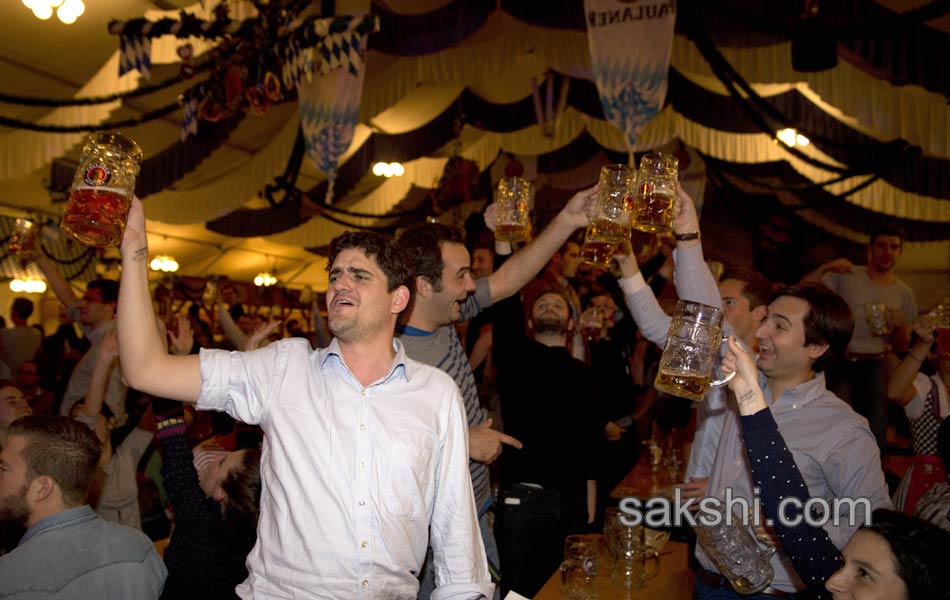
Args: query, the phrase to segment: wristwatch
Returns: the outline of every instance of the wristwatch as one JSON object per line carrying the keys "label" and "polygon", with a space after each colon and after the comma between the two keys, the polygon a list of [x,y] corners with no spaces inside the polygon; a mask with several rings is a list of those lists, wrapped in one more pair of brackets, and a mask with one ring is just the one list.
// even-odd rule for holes
{"label": "wristwatch", "polygon": [[700,231],[695,231],[687,233],[679,234],[674,234],[673,236],[676,241],[689,241],[696,240],[700,238]]}

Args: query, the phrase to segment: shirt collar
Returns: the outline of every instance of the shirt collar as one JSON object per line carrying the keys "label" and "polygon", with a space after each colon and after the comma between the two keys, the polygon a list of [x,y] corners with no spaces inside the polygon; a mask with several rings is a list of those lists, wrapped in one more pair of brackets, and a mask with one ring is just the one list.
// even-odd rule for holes
{"label": "shirt collar", "polygon": [[[407,382],[411,380],[410,366],[407,362],[407,357],[404,346],[398,338],[393,338],[392,342],[395,353],[392,364],[386,376],[377,381],[373,385],[384,383],[390,380],[397,375],[401,375]],[[349,369],[342,354],[337,338],[334,337],[324,352],[321,362],[321,367],[325,368],[330,357],[335,357],[335,360],[349,372]]]}
{"label": "shirt collar", "polygon": [[768,403],[773,410],[779,405],[784,403],[782,398],[788,398],[788,401],[794,403],[796,408],[800,408],[810,403],[819,397],[822,391],[826,391],[825,376],[823,372],[818,372],[810,379],[805,381],[794,387],[785,389],[781,398],[775,399],[771,398],[770,388],[768,386],[768,379],[760,370],[759,374],[760,380],[760,384],[766,396]]}
{"label": "shirt collar", "polygon": [[84,521],[95,518],[95,514],[89,505],[82,505],[84,506],[63,511],[46,517],[37,522],[27,530],[21,539],[18,545],[23,545],[30,539],[49,530],[61,527],[67,524]]}
{"label": "shirt collar", "polygon": [[99,325],[94,329],[89,331],[87,336],[91,343],[99,343],[108,331],[115,329],[115,321],[109,321]]}

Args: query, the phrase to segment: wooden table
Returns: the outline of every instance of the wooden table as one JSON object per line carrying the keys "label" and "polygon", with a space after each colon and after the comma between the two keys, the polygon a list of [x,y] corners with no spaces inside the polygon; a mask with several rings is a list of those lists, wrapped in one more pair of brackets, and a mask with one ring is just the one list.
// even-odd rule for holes
{"label": "wooden table", "polygon": [[[643,588],[632,590],[625,590],[613,586],[610,580],[610,569],[606,565],[602,556],[597,578],[598,600],[641,600],[654,599],[658,600],[692,598],[694,583],[694,573],[688,568],[688,544],[671,541],[667,543],[660,555],[660,570],[657,577],[646,582]],[[536,600],[563,600],[560,591],[561,582],[559,569],[552,576],[535,597]]]}
{"label": "wooden table", "polygon": [[614,487],[610,494],[611,498],[618,499],[632,496],[638,498],[643,499],[660,496],[672,498],[673,493],[672,489],[675,484],[680,483],[679,478],[670,473],[669,469],[661,465],[658,469],[652,470],[648,456],[644,453],[630,472],[625,476],[623,480]]}

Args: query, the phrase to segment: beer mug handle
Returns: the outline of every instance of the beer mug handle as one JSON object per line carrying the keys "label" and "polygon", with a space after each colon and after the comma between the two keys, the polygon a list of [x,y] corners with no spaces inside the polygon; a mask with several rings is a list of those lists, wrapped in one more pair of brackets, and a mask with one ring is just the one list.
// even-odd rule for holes
{"label": "beer mug handle", "polygon": [[[709,387],[719,387],[728,383],[736,374],[735,370],[731,373],[722,379],[714,380],[710,381]],[[728,337],[723,335],[721,343],[726,345],[728,342]]]}
{"label": "beer mug handle", "polygon": [[[654,579],[659,574],[660,568],[660,558],[658,553],[653,549],[647,549],[644,558],[644,580]],[[647,561],[650,561],[652,558],[654,566],[652,572],[648,572],[646,566]]]}

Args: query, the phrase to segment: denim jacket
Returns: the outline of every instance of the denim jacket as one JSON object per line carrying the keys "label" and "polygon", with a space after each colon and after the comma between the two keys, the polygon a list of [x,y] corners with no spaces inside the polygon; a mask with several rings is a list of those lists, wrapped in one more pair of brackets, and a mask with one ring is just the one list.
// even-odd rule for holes
{"label": "denim jacket", "polygon": [[151,541],[140,531],[102,520],[87,505],[46,517],[29,528],[14,551],[0,558],[0,599],[27,600],[37,598],[55,598],[63,600],[101,598],[157,599],[161,593],[167,572]]}

